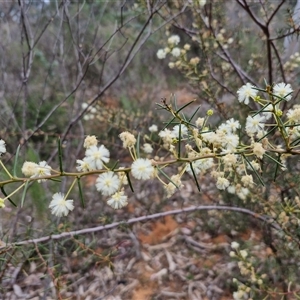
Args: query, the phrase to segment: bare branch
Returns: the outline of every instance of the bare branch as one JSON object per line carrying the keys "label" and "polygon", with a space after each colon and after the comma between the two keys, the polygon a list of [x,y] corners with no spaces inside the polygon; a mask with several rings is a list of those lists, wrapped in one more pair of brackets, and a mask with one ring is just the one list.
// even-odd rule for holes
{"label": "bare branch", "polygon": [[272,20],[279,10],[281,6],[285,3],[285,0],[282,0],[278,5],[271,15],[266,23],[267,27],[269,25]]}
{"label": "bare branch", "polygon": [[75,231],[65,232],[58,234],[42,237],[35,239],[31,239],[13,243],[8,243],[0,248],[4,248],[25,245],[31,244],[35,244],[52,240],[58,240],[72,237],[76,235],[79,235],[97,232],[105,230],[109,230],[117,227],[121,225],[130,225],[136,223],[154,219],[161,218],[166,216],[179,214],[186,213],[190,213],[196,211],[215,210],[228,211],[232,211],[244,214],[249,215],[265,223],[273,228],[277,230],[281,230],[279,225],[273,221],[273,219],[267,216],[260,215],[248,209],[236,207],[226,206],[192,206],[185,208],[179,209],[140,217],[132,218],[128,220],[113,223],[105,225],[98,226],[93,228],[88,228]]}
{"label": "bare branch", "polygon": [[260,27],[266,37],[267,58],[268,66],[268,78],[269,84],[273,84],[273,73],[272,54],[271,49],[270,38],[269,23],[263,24],[252,11],[248,4],[246,0],[236,0],[239,5],[243,8],[254,22],[256,24]]}

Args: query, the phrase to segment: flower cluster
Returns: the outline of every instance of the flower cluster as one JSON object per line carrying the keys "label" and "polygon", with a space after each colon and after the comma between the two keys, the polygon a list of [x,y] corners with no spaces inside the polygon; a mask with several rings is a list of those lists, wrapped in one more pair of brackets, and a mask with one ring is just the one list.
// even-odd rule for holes
{"label": "flower cluster", "polygon": [[294,70],[299,68],[300,64],[300,54],[299,52],[295,52],[294,54],[290,56],[289,60],[284,64],[284,69],[290,72],[294,71]]}
{"label": "flower cluster", "polygon": [[[208,73],[207,70],[203,70],[203,67],[201,63],[201,56],[195,56],[193,50],[192,45],[187,43],[180,47],[180,38],[176,35],[172,35],[167,40],[166,47],[158,50],[157,55],[158,59],[166,59],[168,55],[170,59],[169,66],[170,69],[176,68],[192,81],[199,81],[201,78],[201,86],[203,84],[205,89],[208,88],[205,80],[202,79],[207,78]],[[208,36],[205,28],[210,26],[207,18],[203,17],[204,26],[200,27],[195,23],[193,23],[193,32],[192,41],[199,45],[203,46],[203,50],[212,48],[216,49],[220,47],[224,50],[229,48],[234,41],[234,37],[226,35],[226,31],[223,27],[217,34]],[[206,4],[206,0],[200,0],[198,1],[190,1],[189,5],[190,5],[193,11],[197,16]],[[218,65],[224,74],[228,74],[233,69],[229,61],[221,60]],[[169,36],[169,31],[167,31],[165,36]]]}
{"label": "flower cluster", "polygon": [[250,285],[245,285],[244,283],[240,282],[234,277],[233,282],[237,285],[238,289],[237,291],[233,293],[233,299],[237,300],[250,299],[255,295],[256,288],[262,286],[266,277],[266,274],[259,274],[253,265],[253,257],[250,257],[248,251],[240,249],[240,244],[236,242],[232,242],[231,245],[232,251],[230,251],[230,256],[238,260],[238,266],[242,275],[249,278]]}
{"label": "flower cluster", "polygon": [[83,118],[84,118],[85,121],[93,120],[94,119],[97,112],[96,108],[94,107],[89,107],[89,104],[87,103],[82,103],[81,107],[83,111],[87,109],[87,113],[85,113]]}
{"label": "flower cluster", "polygon": [[[51,168],[47,163],[46,161],[42,161],[37,164],[38,163],[27,161],[23,164],[22,168],[22,172],[26,177],[35,178],[36,178],[51,176]],[[45,181],[46,179],[44,178],[43,179],[39,179],[38,182]]]}
{"label": "flower cluster", "polygon": [[224,49],[230,48],[228,47],[233,43],[234,39],[231,37],[227,38],[225,37],[226,31],[225,27],[224,29],[223,27],[216,35],[215,39],[215,43],[214,48],[217,48],[216,42],[220,43]]}
{"label": "flower cluster", "polygon": [[[251,188],[255,186],[254,176],[261,180],[258,175],[261,171],[260,162],[268,152],[279,146],[277,145],[272,145],[268,138],[268,131],[264,130],[270,126],[268,123],[272,116],[276,119],[279,128],[281,128],[281,120],[277,119],[282,115],[280,107],[282,101],[289,101],[292,96],[292,87],[288,84],[282,83],[276,84],[270,89],[265,91],[272,97],[271,100],[261,98],[258,88],[248,82],[237,91],[239,101],[248,105],[253,101],[262,105],[262,109],[258,113],[250,115],[246,118],[246,123],[243,128],[238,120],[232,118],[226,121],[213,130],[206,126],[209,117],[212,113],[207,111],[207,116],[198,118],[193,127],[184,122],[184,119],[178,120],[183,124],[177,125],[172,129],[166,128],[158,133],[162,140],[164,147],[169,150],[172,155],[176,157],[178,153],[176,145],[179,140],[179,125],[181,129],[181,142],[189,141],[194,143],[185,145],[185,155],[191,162],[186,164],[185,171],[196,178],[208,171],[215,180],[217,188],[235,194],[240,198],[245,200]],[[284,136],[287,148],[289,143],[300,137],[299,134],[298,126],[289,126],[297,123],[300,117],[300,107],[296,105],[286,113],[288,120],[283,124],[288,126],[283,130],[289,135]],[[248,145],[242,142],[243,135],[240,133],[246,133],[250,139]],[[281,155],[280,167],[284,170],[286,157],[285,155]],[[173,183],[166,188],[168,196],[172,194],[168,190],[177,185]]]}
{"label": "flower cluster", "polygon": [[[145,135],[143,144],[131,133],[127,131],[120,133],[119,137],[123,143],[123,147],[129,151],[132,161],[131,166],[110,166],[110,151],[103,145],[99,146],[96,136],[87,136],[84,141],[85,155],[82,159],[77,160],[77,170],[80,174],[78,178],[92,174],[98,174],[95,185],[96,189],[105,197],[109,197],[106,202],[116,210],[127,205],[128,201],[125,189],[131,176],[138,180],[148,180],[156,177],[163,185],[167,197],[171,197],[176,191],[184,186],[182,179],[186,173],[193,177],[196,183],[207,171],[214,180],[216,187],[220,190],[226,190],[244,200],[249,196],[249,190],[255,186],[255,177],[260,181],[261,161],[266,156],[270,157],[271,151],[277,151],[281,154],[278,163],[283,170],[285,165],[288,154],[284,153],[284,149],[294,149],[300,139],[299,123],[300,119],[300,105],[295,105],[287,111],[285,120],[280,106],[283,101],[290,101],[292,97],[292,89],[290,84],[280,83],[263,90],[269,96],[265,99],[260,95],[262,90],[247,82],[237,92],[239,102],[251,105],[252,101],[259,104],[262,108],[256,113],[247,116],[244,126],[237,120],[232,118],[225,121],[213,130],[208,124],[210,118],[213,114],[213,110],[208,110],[205,116],[199,116],[194,123],[187,119],[172,108],[173,107],[165,102],[160,106],[171,113],[178,120],[172,123],[172,128],[167,127],[159,132],[157,125],[153,124],[149,128],[150,135]],[[55,171],[44,160],[38,163],[27,161],[22,165],[22,173],[33,180],[35,179],[39,182],[49,179],[53,176],[64,176],[63,170]],[[50,206],[52,213],[58,216],[65,216],[74,208],[73,200],[66,200],[74,184],[75,180],[66,195],[59,193],[54,194]],[[274,145],[269,141],[267,127],[272,125],[277,127],[283,138],[284,145]],[[154,150],[152,146],[152,137],[160,138],[160,145],[170,154],[163,157],[156,156],[151,160],[150,155]],[[169,175],[162,169],[177,162],[182,165],[175,174]],[[168,45],[175,47],[181,42],[179,36],[171,36],[168,40]],[[6,149],[4,141],[0,140],[0,154],[5,153]],[[267,124],[272,116],[277,123]],[[140,157],[140,150],[144,151],[146,157]]]}
{"label": "flower cluster", "polygon": [[172,35],[172,36],[168,38],[168,45],[167,47],[163,49],[159,49],[157,53],[157,57],[160,59],[162,59],[166,58],[167,54],[169,53],[175,57],[179,57],[181,54],[180,48],[176,47],[179,43],[180,41],[180,37],[177,35]]}
{"label": "flower cluster", "polygon": [[110,159],[110,153],[108,149],[103,145],[99,146],[99,147],[93,143],[89,144],[91,143],[86,142],[87,139],[90,140],[90,136],[88,136],[85,141],[84,145],[86,145],[87,150],[86,148],[85,157],[81,160],[77,160],[77,170],[83,172],[95,170],[100,170],[104,167],[104,163],[108,163]]}
{"label": "flower cluster", "polygon": [[[109,163],[109,157],[110,155],[109,150],[102,145],[99,147],[95,145],[96,139],[89,136],[85,140],[84,145],[89,145],[86,150],[85,157],[81,160],[77,160],[78,165],[77,168],[78,171],[87,172],[97,170],[101,171],[101,172],[96,181],[96,189],[104,196],[111,197],[106,201],[109,205],[116,209],[122,208],[128,204],[127,197],[124,192],[124,186],[128,183],[126,174],[123,167],[120,168],[113,171],[108,168],[106,164]],[[150,160],[145,158],[136,158],[134,147],[136,143],[136,139],[132,133],[126,131],[121,133],[119,136],[123,143],[123,147],[128,149],[134,160],[130,169],[133,177],[139,180],[148,180],[154,176],[154,168]],[[151,129],[154,133],[157,128],[153,125]],[[88,141],[94,141],[93,143],[89,143]],[[149,151],[149,145],[148,147],[148,153]]]}
{"label": "flower cluster", "polygon": [[168,54],[170,54],[172,58],[172,60],[169,64],[169,66],[172,70],[175,66],[176,67],[180,69],[184,68],[187,69],[194,69],[198,65],[200,61],[200,57],[192,57],[188,60],[187,53],[191,48],[191,44],[185,44],[182,49],[179,46],[180,41],[180,37],[177,35],[173,35],[168,38],[167,42],[168,42],[167,46],[163,49],[159,49],[157,52],[157,57],[160,59],[164,59],[166,58]]}
{"label": "flower cluster", "polygon": [[[96,136],[87,136],[83,144],[85,151],[85,156],[77,161],[77,173],[64,173],[60,167],[60,172],[53,170],[44,160],[38,163],[27,161],[22,165],[22,171],[29,181],[43,181],[66,174],[74,177],[73,183],[66,194],[62,193],[55,193],[49,206],[51,213],[58,217],[67,216],[75,207],[74,201],[68,198],[74,185],[81,177],[93,174],[98,174],[95,184],[96,189],[113,209],[120,209],[128,205],[128,197],[126,193],[127,186],[133,178],[137,180],[149,180],[156,177],[162,184],[167,198],[171,197],[177,191],[184,187],[187,175],[194,179],[198,187],[203,175],[208,174],[213,180],[217,189],[236,195],[243,201],[250,200],[250,192],[262,178],[260,178],[262,162],[265,158],[273,160],[282,170],[286,170],[286,162],[288,157],[297,153],[300,142],[300,105],[290,106],[286,113],[282,112],[285,103],[292,99],[292,88],[289,84],[281,83],[261,89],[248,82],[237,91],[237,97],[239,102],[249,106],[259,105],[257,112],[253,112],[247,116],[245,122],[231,118],[214,127],[210,123],[210,119],[213,114],[213,110],[208,110],[205,115],[196,116],[195,121],[187,117],[181,112],[182,108],[173,109],[172,104],[164,103],[160,106],[172,115],[172,119],[164,129],[159,131],[157,126],[153,125],[148,128],[149,133],[143,137],[136,138],[132,133],[126,131],[119,134],[120,139],[132,158],[132,164],[119,166],[111,161],[110,152],[103,144],[99,146]],[[241,275],[247,278],[247,283],[234,279],[237,289],[233,294],[233,300],[252,299],[259,293],[265,283],[265,274],[260,274],[254,264],[254,260],[247,249],[241,249],[238,243],[232,242],[230,256],[236,259]],[[270,199],[269,204],[264,206],[264,213],[273,218],[280,227],[292,233],[297,231],[300,223],[299,211],[300,201],[296,196],[295,199],[285,199],[278,201]],[[0,155],[6,152],[5,142],[0,139]],[[0,198],[0,208],[4,207],[11,194],[4,198]],[[176,46],[180,40],[174,37],[167,42]],[[180,165],[175,172],[168,167],[174,164]],[[270,137],[270,133],[276,132],[276,143]],[[25,186],[26,179],[22,178],[23,183],[17,190]],[[156,155],[151,160],[151,154],[155,151]],[[287,247],[294,247],[290,242]],[[277,159],[274,153],[279,154]],[[153,148],[159,146],[159,150]]]}

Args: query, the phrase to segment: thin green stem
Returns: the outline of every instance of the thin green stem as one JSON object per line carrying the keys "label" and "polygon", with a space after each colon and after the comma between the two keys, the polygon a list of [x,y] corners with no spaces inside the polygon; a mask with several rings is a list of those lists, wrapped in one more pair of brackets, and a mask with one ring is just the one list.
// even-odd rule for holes
{"label": "thin green stem", "polygon": [[77,177],[75,177],[68,191],[65,196],[65,199],[67,199],[67,198],[74,186],[77,181]]}
{"label": "thin green stem", "polygon": [[15,178],[11,175],[11,174],[7,169],[1,160],[0,159],[0,164],[3,168],[7,174],[10,178],[11,179]]}
{"label": "thin green stem", "polygon": [[24,181],[24,183],[11,193],[7,196],[4,198],[2,199],[5,200],[9,198],[19,191],[20,189],[24,187],[26,183]]}

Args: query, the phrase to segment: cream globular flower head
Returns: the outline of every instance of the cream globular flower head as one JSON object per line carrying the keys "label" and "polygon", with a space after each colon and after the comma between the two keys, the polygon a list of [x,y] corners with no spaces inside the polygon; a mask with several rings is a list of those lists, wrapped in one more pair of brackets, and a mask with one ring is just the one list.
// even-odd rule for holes
{"label": "cream globular flower head", "polygon": [[[120,186],[127,185],[128,183],[128,179],[125,172],[117,172],[117,174],[119,178],[120,182]],[[120,167],[119,170],[122,169],[120,170],[124,169],[124,167]]]}
{"label": "cream globular flower head", "polygon": [[92,170],[92,169],[88,161],[87,157],[84,157],[83,160],[76,160],[76,163],[79,165],[75,168],[80,172],[87,172]]}
{"label": "cream globular flower head", "polygon": [[168,145],[172,143],[174,138],[175,138],[175,136],[174,132],[169,130],[170,129],[165,128],[164,130],[160,131],[158,135],[161,137],[165,145]]}
{"label": "cream globular flower head", "polygon": [[264,154],[266,151],[263,147],[261,143],[253,143],[253,150],[254,156],[255,154],[258,158],[262,159]]}
{"label": "cream globular flower head", "polygon": [[192,66],[196,66],[200,61],[200,58],[198,57],[194,57],[190,59],[190,63]]}
{"label": "cream globular flower head", "polygon": [[90,105],[88,103],[84,102],[81,104],[81,108],[84,109],[85,109]]}
{"label": "cream globular flower head", "polygon": [[300,105],[294,105],[294,107],[293,108],[288,110],[287,113],[287,117],[289,121],[289,122],[294,123],[292,124],[299,123],[300,121]]}
{"label": "cream globular flower head", "polygon": [[167,194],[167,198],[171,197],[175,192],[177,188],[179,189],[183,187],[183,185],[181,181],[181,177],[178,173],[177,175],[172,175],[171,178],[172,182],[169,182],[166,186],[165,184],[164,188]]}
{"label": "cream globular flower head", "polygon": [[253,169],[257,171],[261,171],[261,167],[259,163],[260,162],[254,161],[256,160],[251,160],[250,163],[247,164],[247,169],[249,170],[253,170]]}
{"label": "cream globular flower head", "polygon": [[4,154],[5,152],[6,154],[6,146],[5,141],[1,139],[0,142],[0,155]]}
{"label": "cream globular flower head", "polygon": [[216,184],[216,187],[221,190],[225,190],[230,184],[229,180],[224,177],[218,177]]}
{"label": "cream globular flower head", "polygon": [[136,142],[136,139],[133,134],[132,134],[127,131],[120,133],[119,136],[120,138],[123,143],[123,147],[125,148],[129,148],[134,146]]}
{"label": "cream globular flower head", "polygon": [[244,102],[247,106],[249,103],[249,98],[255,99],[254,98],[256,97],[258,92],[252,84],[248,83],[247,84],[243,86],[237,91],[238,97],[239,102]]}
{"label": "cream globular flower head", "polygon": [[198,127],[202,127],[204,123],[205,119],[205,118],[200,117],[196,119],[198,120],[195,121],[195,125]]}
{"label": "cream globular flower head", "polygon": [[166,197],[169,198],[174,194],[176,190],[176,186],[171,182],[169,182],[165,187],[164,185],[164,189],[167,194]]}
{"label": "cream globular flower head", "polygon": [[99,146],[101,147],[93,146],[89,147],[85,152],[86,160],[85,162],[87,162],[92,170],[98,170],[102,169],[103,165],[103,163],[108,163],[109,161],[110,153],[108,149],[103,145]]}
{"label": "cream globular flower head", "polygon": [[172,130],[173,136],[177,138],[179,138],[179,133],[181,133],[181,137],[187,137],[188,135],[188,129],[186,125],[182,124],[180,125],[175,125]]}
{"label": "cream globular flower head", "polygon": [[239,136],[237,134],[233,134],[229,133],[231,134],[225,134],[220,141],[222,146],[225,148],[222,150],[226,150],[226,154],[227,153],[235,152],[237,147],[238,147],[239,141]]}
{"label": "cream globular flower head", "polygon": [[163,49],[167,55],[169,52],[170,54],[171,50],[169,47],[166,47]]}
{"label": "cream globular flower head", "polygon": [[180,37],[177,35],[173,35],[169,37],[168,40],[168,44],[173,45],[178,45],[180,41]]}
{"label": "cream globular flower head", "polygon": [[107,204],[111,206],[111,207],[115,209],[119,209],[125,206],[127,206],[128,202],[127,201],[127,197],[128,196],[124,195],[124,191],[119,191],[112,195],[110,199],[107,202]]}
{"label": "cream globular flower head", "polygon": [[172,49],[171,54],[175,57],[179,57],[181,55],[181,51],[180,48],[176,47]]}
{"label": "cream globular flower head", "polygon": [[227,133],[234,133],[240,128],[241,128],[240,122],[239,121],[232,118],[228,120],[227,120],[225,124],[226,130],[227,128]]}
{"label": "cream globular flower head", "polygon": [[248,252],[245,250],[240,250],[240,254],[244,260],[248,255]]}
{"label": "cream globular flower head", "polygon": [[243,177],[242,175],[241,181],[245,187],[252,187],[253,185],[254,184],[252,175],[244,175]]}
{"label": "cream globular flower head", "polygon": [[231,243],[231,248],[234,249],[238,249],[240,247],[239,243],[238,243],[234,241],[234,242]]}
{"label": "cream globular flower head", "polygon": [[234,166],[237,162],[237,155],[236,155],[232,153],[229,153],[227,154],[221,158],[225,166],[226,167],[230,168]]}
{"label": "cream globular flower head", "polygon": [[160,49],[158,50],[156,56],[157,54],[158,59],[162,59],[166,58],[167,53],[166,52],[164,49]]}
{"label": "cream globular flower head", "polygon": [[180,50],[182,55],[186,54],[187,51],[184,49],[182,49]]}
{"label": "cream globular flower head", "polygon": [[169,66],[170,69],[173,69],[175,67],[175,63],[173,62],[169,62],[168,66]]}
{"label": "cream globular flower head", "polygon": [[90,136],[89,134],[85,139],[83,147],[86,148],[90,148],[92,146],[97,146],[98,142],[98,141],[95,135]]}
{"label": "cream globular flower head", "polygon": [[300,136],[300,130],[298,126],[294,127],[288,127],[286,130],[289,136],[291,142],[292,141],[293,141],[299,138]]}
{"label": "cream globular flower head", "polygon": [[175,66],[179,69],[181,68],[182,62],[179,60],[175,62],[174,65]]}
{"label": "cream globular flower head", "polygon": [[293,90],[290,84],[280,83],[273,86],[273,92],[275,95],[285,99],[287,101],[289,101],[292,97],[291,92],[292,94]]}
{"label": "cream globular flower head", "polygon": [[50,203],[49,207],[52,211],[50,212],[58,217],[67,216],[70,210],[71,211],[74,209],[73,200],[66,200],[64,194],[60,193],[55,193],[52,198],[52,200]]}
{"label": "cream globular flower head", "polygon": [[28,161],[25,161],[23,165],[21,170],[23,174],[27,177],[35,176],[36,172],[38,165],[36,163]]}
{"label": "cream globular flower head", "polygon": [[191,49],[191,45],[189,44],[185,44],[184,46],[184,50],[189,51]]}
{"label": "cream globular flower head", "polygon": [[[47,163],[46,161],[42,161],[38,164],[31,162],[26,162],[23,164],[22,171],[25,176],[28,176],[32,178],[36,178],[48,176],[51,176],[51,168]],[[38,182],[47,180],[45,179],[40,179],[42,180],[38,180]]]}
{"label": "cream globular flower head", "polygon": [[229,256],[233,258],[236,257],[236,253],[234,251],[230,251],[229,254]]}
{"label": "cream globular flower head", "polygon": [[115,172],[109,171],[98,176],[97,180],[96,181],[96,189],[106,196],[109,196],[115,193],[120,187],[120,180],[117,174],[116,176],[114,173]]}
{"label": "cream globular flower head", "polygon": [[157,125],[154,124],[149,127],[149,131],[153,133],[153,132],[157,132],[158,130],[158,129]]}
{"label": "cream globular flower head", "polygon": [[214,165],[214,161],[213,158],[203,158],[205,159],[200,159],[192,162],[192,169],[190,164],[187,164],[187,166],[186,170],[189,174],[193,176],[193,170],[195,174],[196,175],[200,174],[200,173],[205,171],[212,167]]}
{"label": "cream globular flower head", "polygon": [[240,188],[236,190],[236,195],[242,200],[246,200],[247,197],[250,193],[249,189],[245,187],[240,187]]}
{"label": "cream globular flower head", "polygon": [[155,169],[154,168],[152,165],[151,161],[148,159],[139,158],[133,162],[131,168],[131,172],[134,178],[141,180],[147,180],[152,178],[154,174]]}
{"label": "cream globular flower head", "polygon": [[202,7],[206,4],[206,0],[198,0],[200,7]]}
{"label": "cream globular flower head", "polygon": [[265,121],[265,117],[261,115],[258,114],[254,116],[248,116],[246,120],[246,131],[249,136],[253,136],[254,135],[260,131],[262,131],[265,125],[264,123]]}
{"label": "cream globular flower head", "polygon": [[144,143],[142,148],[145,153],[149,154],[153,152],[153,148],[151,144],[147,143]]}

